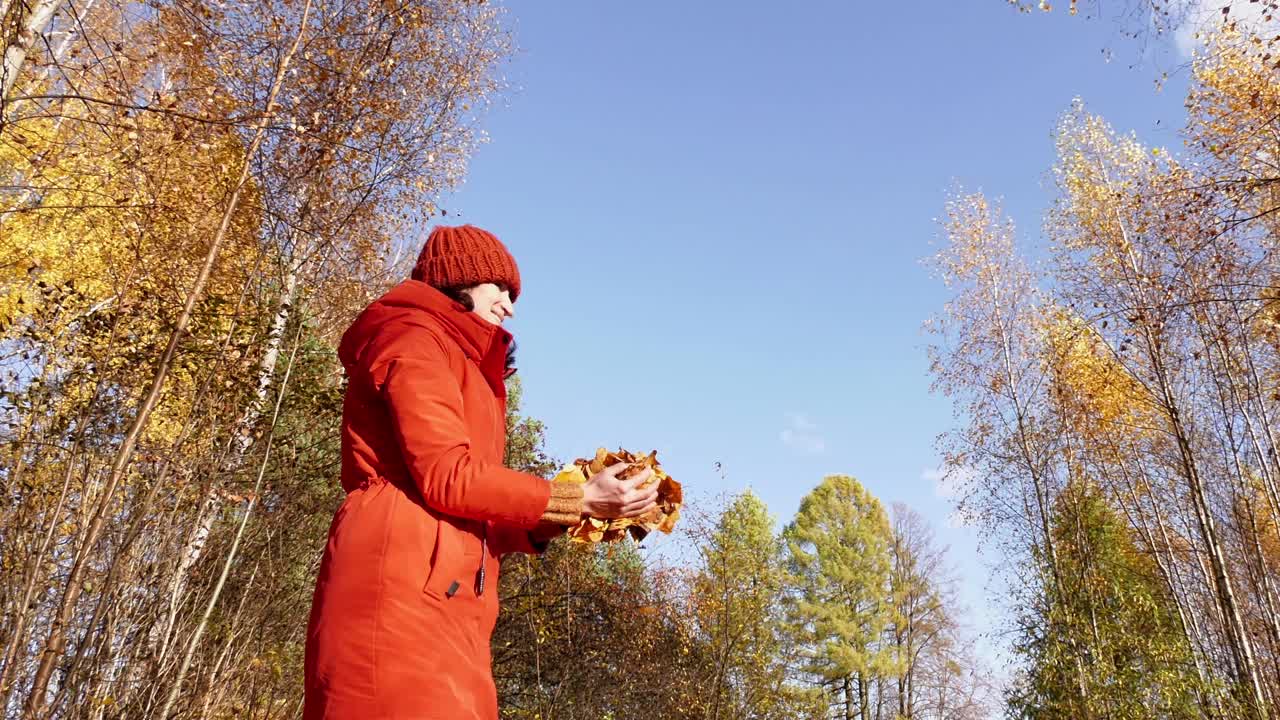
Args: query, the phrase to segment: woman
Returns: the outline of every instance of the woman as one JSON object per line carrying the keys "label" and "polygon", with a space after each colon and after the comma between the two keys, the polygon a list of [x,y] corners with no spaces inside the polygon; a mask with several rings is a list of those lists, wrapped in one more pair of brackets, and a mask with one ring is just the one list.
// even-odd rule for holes
{"label": "woman", "polygon": [[510,552],[541,553],[547,542],[585,514],[602,518],[639,516],[656,506],[656,488],[640,489],[650,471],[624,481],[615,477],[624,465],[610,467],[583,484],[557,483],[503,467],[507,376],[512,337],[502,326],[520,293],[519,269],[505,246],[492,234],[470,226],[435,228],[425,243],[411,276],[365,309],[343,336],[338,351],[348,377],[342,428],[342,483],[348,494],[334,516],[319,572],[308,630],[305,665],[304,720],[388,719],[497,720],[499,714],[488,646],[498,611],[497,583],[500,557]]}

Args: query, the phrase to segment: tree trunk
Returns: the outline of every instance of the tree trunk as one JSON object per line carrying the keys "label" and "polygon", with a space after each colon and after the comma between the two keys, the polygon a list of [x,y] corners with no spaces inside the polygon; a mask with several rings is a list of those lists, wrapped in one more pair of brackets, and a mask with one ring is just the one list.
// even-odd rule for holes
{"label": "tree trunk", "polygon": [[862,720],[870,720],[870,698],[869,685],[865,677],[859,672],[858,679],[858,688],[860,711]]}
{"label": "tree trunk", "polygon": [[[1176,444],[1180,469],[1190,489],[1197,528],[1208,551],[1217,602],[1221,611],[1233,660],[1235,679],[1253,715],[1261,720],[1264,716],[1265,702],[1250,640],[1239,609],[1234,587],[1194,454],[1163,357],[1164,348],[1146,321],[1140,325],[1145,345],[1145,349],[1161,395],[1160,400]],[[1126,241],[1129,268],[1136,278],[1140,272],[1123,220],[1117,215],[1121,231]]]}
{"label": "tree trunk", "polygon": [[264,138],[291,60],[302,38],[311,4],[309,0],[303,12],[301,28],[291,47],[282,59],[269,92],[264,113],[258,121],[236,185],[224,210],[220,225],[206,253],[203,264],[187,297],[153,377],[147,395],[114,458],[107,484],[96,507],[67,579],[58,610],[49,630],[26,704],[26,714],[35,719],[42,715],[47,689],[55,662],[62,653],[67,630],[80,594],[89,559],[100,535],[111,500],[128,467],[138,440],[147,424],[164,388],[177,348],[190,323],[194,307],[202,297],[216,260],[227,235],[252,168],[252,162]]}
{"label": "tree trunk", "polygon": [[3,110],[30,51],[39,36],[44,33],[63,0],[33,0],[24,13],[19,10],[18,29],[13,42],[4,48],[3,60],[0,66],[0,127],[4,126],[4,114]]}
{"label": "tree trunk", "polygon": [[[1244,440],[1237,438],[1232,419],[1237,413],[1244,422],[1245,432],[1260,461],[1259,468],[1266,487],[1270,472],[1254,429],[1254,423],[1246,404],[1240,396],[1240,384],[1232,371],[1232,356],[1225,340],[1228,331],[1224,329],[1219,333],[1207,311],[1196,315],[1197,325],[1203,342],[1208,349],[1207,357],[1211,367],[1215,349],[1220,367],[1218,373],[1210,372],[1217,394],[1219,408],[1238,490],[1238,500],[1242,501],[1248,514],[1249,528],[1245,541],[1251,546],[1256,562],[1248,564],[1257,568],[1257,578],[1266,625],[1273,652],[1280,641],[1280,619],[1277,615],[1273,589],[1265,563],[1265,554],[1261,542],[1261,534],[1257,525],[1254,493],[1238,449]],[[1247,356],[1247,348],[1241,352]]]}
{"label": "tree trunk", "polygon": [[40,567],[45,559],[70,489],[76,454],[79,448],[79,437],[68,453],[62,487],[54,510],[48,520],[48,529],[37,552],[31,560],[29,575],[24,587],[20,603],[17,607],[12,640],[7,648],[0,667],[0,709],[9,707],[10,689],[9,684],[13,667],[17,664],[21,653],[19,649],[24,640],[25,625],[29,615],[33,597],[41,574]]}
{"label": "tree trunk", "polygon": [[[221,474],[233,473],[241,464],[252,443],[253,433],[261,416],[268,392],[274,380],[284,333],[296,302],[299,268],[290,264],[287,270],[281,299],[266,340],[266,349],[260,361],[254,397],[230,432],[229,459],[221,467]],[[201,556],[221,508],[219,491],[220,477],[213,477],[206,482],[194,525],[186,543],[179,554],[179,559],[168,593],[169,603],[165,622],[156,628],[158,633],[152,638],[153,646],[158,646],[157,657],[160,664],[168,656],[174,628],[189,574]]]}
{"label": "tree trunk", "polygon": [[[37,80],[37,84],[46,80],[52,71],[52,67],[61,65],[61,60],[73,42],[74,31],[69,30],[57,47],[52,50],[51,65],[45,68]],[[22,187],[15,201],[9,204],[10,210],[0,213],[0,227],[14,209],[27,206],[36,196],[36,189],[32,186]],[[68,24],[82,25],[98,0],[85,0],[84,4],[78,8],[70,4],[67,9],[72,14]],[[6,114],[16,117],[19,108],[24,104],[21,100],[7,103],[0,101],[0,127],[4,127]],[[66,113],[59,112],[49,132],[50,136],[56,136],[67,117]],[[27,180],[19,176],[12,179],[5,178],[5,182],[21,186]],[[5,15],[0,9],[0,19]]]}
{"label": "tree trunk", "polygon": [[845,677],[843,682],[844,690],[844,720],[856,720],[855,709],[855,703],[851,677]]}
{"label": "tree trunk", "polygon": [[[1274,521],[1273,532],[1280,541],[1280,492],[1277,488],[1276,478],[1280,473],[1280,445],[1277,441],[1276,433],[1268,413],[1265,400],[1267,392],[1260,377],[1252,355],[1247,346],[1248,337],[1245,319],[1240,316],[1238,304],[1233,303],[1232,308],[1235,314],[1236,325],[1247,347],[1243,355],[1251,389],[1249,396],[1256,407],[1262,433],[1269,443],[1265,452],[1255,437],[1255,451],[1258,455],[1268,503]],[[1251,437],[1254,433],[1252,425],[1250,425]]]}
{"label": "tree trunk", "polygon": [[[1187,594],[1177,558],[1170,554],[1171,543],[1161,509],[1153,503],[1150,514],[1155,517],[1162,540],[1157,542],[1154,534],[1145,522],[1139,527],[1171,598],[1178,615],[1179,626],[1191,652],[1198,678],[1202,687],[1207,686],[1207,676],[1203,658],[1202,634],[1192,609],[1187,606]],[[1148,514],[1139,499],[1131,481],[1126,474],[1128,498],[1133,502],[1135,517],[1145,518]]]}
{"label": "tree trunk", "polygon": [[[249,497],[234,539],[225,559],[221,573],[211,594],[202,617],[189,643],[177,676],[171,683],[171,689],[160,717],[168,718],[171,710],[178,697],[187,671],[230,573],[246,528],[257,502],[268,465],[272,443],[286,389],[301,342],[301,325],[278,392],[264,451],[252,495]],[[309,0],[303,12],[301,26],[305,28],[311,4]],[[300,30],[298,40],[303,34]]]}
{"label": "tree trunk", "polygon": [[[1034,487],[1036,504],[1036,517],[1032,521],[1037,523],[1040,536],[1049,559],[1052,582],[1049,589],[1051,603],[1064,589],[1060,564],[1051,530],[1050,509],[1052,502],[1051,492],[1044,474],[1039,470],[1038,456],[1031,439],[1023,400],[1016,393],[1019,378],[1013,368],[1013,352],[1010,339],[1002,322],[997,324],[1006,383],[1013,403],[1016,417],[1018,448]],[[1086,682],[1086,672],[1081,653],[1073,636],[1069,635],[1067,641],[1076,669],[1076,685],[1083,706],[1087,707],[1088,689]],[[1003,303],[998,282],[992,282],[993,307],[999,308]]]}
{"label": "tree trunk", "polygon": [[899,716],[904,718],[909,717],[907,706],[907,675],[904,671],[897,679],[897,711]]}

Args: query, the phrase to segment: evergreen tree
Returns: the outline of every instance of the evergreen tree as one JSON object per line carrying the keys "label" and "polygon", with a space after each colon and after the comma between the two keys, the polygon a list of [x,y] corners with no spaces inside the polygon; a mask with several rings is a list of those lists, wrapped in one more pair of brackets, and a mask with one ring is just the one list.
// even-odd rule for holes
{"label": "evergreen tree", "polygon": [[[1036,602],[1024,609],[1016,651],[1026,662],[1026,669],[1009,693],[1010,716],[1038,720],[1086,718],[1199,718],[1211,713],[1199,706],[1199,682],[1191,652],[1153,560],[1137,548],[1130,530],[1097,489],[1083,482],[1075,482],[1064,491],[1054,508],[1052,529],[1062,578],[1061,586],[1045,586]],[[1085,688],[1079,688],[1075,653],[1083,654]]]}
{"label": "evergreen tree", "polygon": [[748,490],[729,501],[700,549],[702,566],[693,581],[692,598],[697,611],[695,620],[701,640],[706,644],[710,677],[706,687],[709,694],[707,720],[736,720],[809,717],[822,712],[814,696],[787,682],[786,669],[789,651],[783,632],[781,599],[785,581],[781,540],[773,532],[773,522],[764,503]]}
{"label": "evergreen tree", "polygon": [[834,698],[846,720],[872,718],[872,691],[878,680],[895,672],[894,649],[884,643],[885,633],[893,618],[890,586],[890,525],[882,504],[851,476],[831,475],[803,499],[795,519],[784,531],[791,576],[791,628],[802,645],[806,671],[816,677]]}

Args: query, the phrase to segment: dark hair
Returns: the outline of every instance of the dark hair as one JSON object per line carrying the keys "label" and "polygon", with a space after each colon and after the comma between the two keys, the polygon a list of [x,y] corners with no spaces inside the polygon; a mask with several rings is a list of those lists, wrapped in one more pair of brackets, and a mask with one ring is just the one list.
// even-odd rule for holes
{"label": "dark hair", "polygon": [[[438,288],[442,293],[454,300],[463,306],[467,312],[473,312],[475,308],[474,301],[470,295],[464,291],[468,288],[462,287],[450,287],[448,288]],[[517,344],[513,339],[507,348],[505,363],[506,376],[509,376],[515,372],[515,353]]]}
{"label": "dark hair", "polygon": [[438,288],[441,292],[453,300],[463,305],[468,312],[475,311],[474,302],[471,296],[465,290],[468,288],[460,287],[450,287],[446,288]]}

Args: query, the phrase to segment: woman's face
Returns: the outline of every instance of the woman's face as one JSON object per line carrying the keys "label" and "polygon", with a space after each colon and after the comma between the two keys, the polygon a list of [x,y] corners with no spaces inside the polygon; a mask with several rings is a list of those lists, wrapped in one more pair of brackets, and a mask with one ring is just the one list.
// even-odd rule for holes
{"label": "woman's face", "polygon": [[487,321],[500,326],[506,318],[514,317],[514,304],[510,297],[509,291],[503,286],[495,283],[483,283],[463,291],[471,297],[474,307],[473,311]]}

